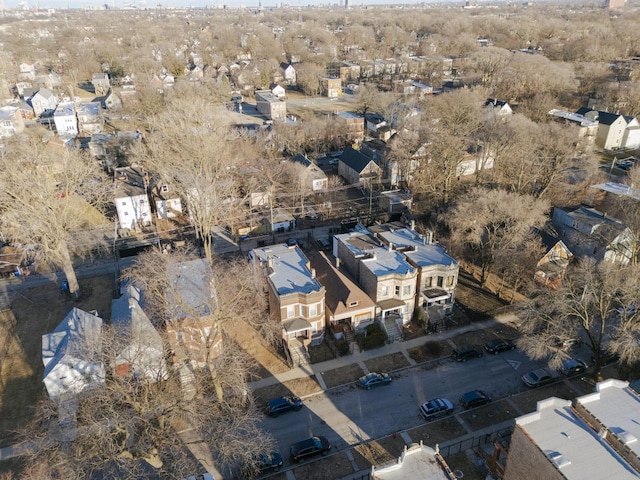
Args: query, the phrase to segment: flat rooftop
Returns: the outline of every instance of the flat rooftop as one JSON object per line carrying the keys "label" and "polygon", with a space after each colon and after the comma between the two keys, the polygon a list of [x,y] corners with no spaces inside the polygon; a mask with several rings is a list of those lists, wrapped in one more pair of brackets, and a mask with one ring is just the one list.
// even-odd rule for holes
{"label": "flat rooftop", "polygon": [[629,387],[628,382],[612,379],[597,383],[596,392],[578,398],[577,402],[596,418],[627,447],[640,458],[640,396]]}
{"label": "flat rooftop", "polygon": [[308,260],[301,250],[296,246],[288,246],[285,244],[280,244],[254,249],[253,254],[259,260],[263,267],[267,267],[271,266],[271,271],[267,274],[270,280],[279,295],[285,295],[295,293],[299,293],[308,294],[314,292],[318,292],[323,288],[316,278],[312,274],[308,267]]}
{"label": "flat rooftop", "polygon": [[640,478],[639,474],[619,455],[587,424],[572,411],[570,401],[552,397],[538,402],[537,411],[517,418],[516,422],[556,466],[567,480],[614,479],[619,480]]}
{"label": "flat rooftop", "polygon": [[420,267],[425,267],[437,265],[442,265],[449,266],[458,264],[457,260],[447,254],[442,246],[435,244],[427,243],[425,237],[408,228],[397,229],[399,230],[385,231],[381,231],[377,234],[387,242],[393,244],[394,248],[401,250],[404,255]]}

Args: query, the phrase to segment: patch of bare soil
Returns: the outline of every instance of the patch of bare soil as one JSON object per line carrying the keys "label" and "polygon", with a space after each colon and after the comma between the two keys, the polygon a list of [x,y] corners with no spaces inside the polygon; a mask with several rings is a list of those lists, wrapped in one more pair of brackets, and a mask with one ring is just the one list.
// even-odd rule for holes
{"label": "patch of bare soil", "polygon": [[560,382],[554,384],[527,390],[522,393],[512,396],[511,400],[524,414],[536,411],[538,401],[554,396],[560,398],[571,400],[577,396],[576,392],[571,389],[564,382]]}
{"label": "patch of bare soil", "polygon": [[500,400],[460,414],[460,418],[474,431],[521,416],[506,400]]}
{"label": "patch of bare soil", "polygon": [[353,465],[344,452],[343,452],[299,466],[293,470],[294,475],[296,479],[315,480],[319,480],[336,479],[354,473]]}
{"label": "patch of bare soil", "polygon": [[499,339],[514,340],[520,336],[520,332],[513,325],[507,324],[501,324],[501,325],[480,330],[467,332],[463,333],[452,338],[452,340],[458,347],[465,346],[472,346],[479,347],[490,341]]}
{"label": "patch of bare soil", "polygon": [[358,364],[352,364],[343,367],[323,372],[322,377],[328,388],[330,388],[351,383],[355,381],[365,373]]}
{"label": "patch of bare soil", "polygon": [[403,333],[403,339],[406,341],[410,340],[427,335],[424,326],[418,326],[415,322],[411,322],[404,326],[402,331]]}
{"label": "patch of bare soil", "polygon": [[464,475],[458,478],[463,478],[466,480],[485,480],[487,477],[488,470],[484,464],[479,465],[473,462],[465,452],[462,452],[445,458],[445,460],[455,475],[459,471]]}
{"label": "patch of bare soil", "polygon": [[431,341],[427,339],[423,345],[421,346],[408,349],[409,356],[418,363],[422,363],[431,360],[433,360],[451,355],[452,348],[445,341]]}
{"label": "patch of bare soil", "polygon": [[256,389],[253,393],[257,405],[261,406],[271,399],[283,396],[294,395],[294,396],[303,397],[323,391],[314,376],[310,376],[293,380],[278,384]]}
{"label": "patch of bare soil", "polygon": [[274,350],[271,346],[266,345],[259,333],[252,327],[242,320],[236,322],[232,322],[225,327],[225,332],[250,356],[255,360],[256,365],[251,372],[253,379],[262,379],[276,374],[285,372],[289,369],[281,357]]}
{"label": "patch of bare soil", "polygon": [[81,295],[80,300],[72,301],[55,283],[17,292],[13,296],[11,310],[3,312],[0,319],[0,444],[7,444],[14,440],[13,432],[31,418],[33,408],[44,393],[42,379],[44,368],[42,362],[42,335],[51,332],[63,319],[74,306],[87,311],[96,310],[103,319],[109,319],[113,289],[113,276],[108,276],[79,279]]}
{"label": "patch of bare soil", "polygon": [[[463,426],[453,416],[449,416],[443,419],[427,423],[425,425],[412,429],[407,432],[413,441],[419,443],[421,439],[425,445],[434,446],[445,441],[454,439],[467,433]],[[416,416],[418,412],[416,408]]]}
{"label": "patch of bare soil", "polygon": [[401,352],[397,352],[395,353],[371,359],[364,362],[370,372],[386,373],[395,370],[410,366],[409,362]]}
{"label": "patch of bare soil", "polygon": [[463,324],[465,315],[467,318],[468,322],[473,322],[483,320],[504,309],[509,303],[501,299],[491,291],[491,283],[482,288],[474,276],[460,269],[459,276],[459,282],[456,291],[456,303],[457,307],[454,311],[454,316],[459,309],[458,315],[460,315],[459,323]]}
{"label": "patch of bare soil", "polygon": [[353,448],[353,453],[354,459],[360,469],[368,469],[373,465],[377,466],[394,461],[398,458],[404,449],[405,443],[400,435],[393,435],[359,445]]}

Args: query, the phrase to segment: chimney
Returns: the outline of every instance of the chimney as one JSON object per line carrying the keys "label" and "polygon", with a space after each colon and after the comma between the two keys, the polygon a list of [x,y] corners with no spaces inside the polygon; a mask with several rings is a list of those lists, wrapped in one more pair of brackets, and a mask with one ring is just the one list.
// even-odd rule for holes
{"label": "chimney", "polygon": [[337,256],[336,258],[336,269],[339,269],[340,267],[340,260]]}
{"label": "chimney", "polygon": [[271,274],[273,271],[273,261],[272,257],[267,257],[267,274]]}
{"label": "chimney", "polygon": [[393,249],[393,243],[391,242],[389,242],[388,246],[388,250],[390,253]]}
{"label": "chimney", "polygon": [[410,226],[411,230],[415,230],[415,221],[413,218],[410,223]]}
{"label": "chimney", "polygon": [[311,270],[311,274],[312,278],[316,278],[316,272],[315,268],[312,268]]}

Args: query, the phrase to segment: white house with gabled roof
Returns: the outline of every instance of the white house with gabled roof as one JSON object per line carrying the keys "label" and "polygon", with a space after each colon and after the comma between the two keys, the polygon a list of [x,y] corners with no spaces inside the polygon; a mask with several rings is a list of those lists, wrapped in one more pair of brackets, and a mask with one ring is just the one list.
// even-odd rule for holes
{"label": "white house with gabled roof", "polygon": [[57,95],[52,91],[45,88],[41,88],[28,100],[33,108],[36,117],[40,117],[44,114],[52,114],[56,108],[59,100]]}
{"label": "white house with gabled roof", "polygon": [[78,124],[75,112],[75,104],[72,102],[62,102],[56,108],[53,115],[57,133],[62,137],[74,137],[78,135]]}
{"label": "white house with gabled roof", "polygon": [[53,332],[42,335],[42,360],[44,365],[43,382],[49,396],[52,400],[58,400],[70,396],[74,396],[86,389],[102,385],[105,381],[105,371],[102,359],[102,330],[103,322],[102,318],[96,315],[74,307],[66,316]]}

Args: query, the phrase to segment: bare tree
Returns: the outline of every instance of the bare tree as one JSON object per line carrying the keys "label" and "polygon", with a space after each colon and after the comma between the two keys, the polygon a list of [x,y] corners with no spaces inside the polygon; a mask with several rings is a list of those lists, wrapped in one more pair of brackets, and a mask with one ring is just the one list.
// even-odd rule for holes
{"label": "bare tree", "polygon": [[100,212],[108,200],[109,183],[97,164],[73,150],[60,150],[50,144],[34,139],[28,141],[9,141],[0,154],[0,170],[4,171],[0,179],[0,208],[3,233],[7,240],[24,245],[36,245],[35,249],[28,252],[32,259],[62,270],[68,283],[69,291],[73,297],[78,298],[80,293],[73,262],[74,256],[83,257],[106,246],[103,242],[103,235],[107,222]]}
{"label": "bare tree", "polygon": [[543,225],[546,219],[545,215],[549,207],[546,202],[526,195],[519,195],[500,190],[488,191],[476,188],[459,200],[450,212],[447,221],[451,234],[452,246],[463,258],[467,258],[481,268],[480,282],[484,285],[488,279],[488,275],[494,271],[498,261],[509,257],[516,263],[519,256],[514,253],[520,251],[530,242],[533,235],[532,229]]}
{"label": "bare tree", "polygon": [[246,192],[240,192],[237,168],[241,163],[250,162],[257,153],[255,145],[244,137],[233,134],[224,122],[222,114],[207,105],[196,105],[186,100],[176,100],[165,113],[149,121],[153,130],[146,138],[144,144],[137,152],[137,158],[146,169],[159,175],[163,183],[170,185],[186,203],[190,219],[195,228],[198,238],[202,241],[205,255],[211,263],[212,259],[211,230],[218,225],[233,225],[241,220]]}
{"label": "bare tree", "polygon": [[630,365],[640,360],[640,332],[638,328],[638,310],[635,306],[640,303],[640,270],[637,265],[621,266],[605,262],[598,265],[591,259],[582,259],[576,267],[568,271],[560,288],[556,290],[543,288],[537,290],[518,308],[524,334],[518,344],[532,359],[548,359],[552,367],[557,368],[569,355],[558,347],[558,340],[570,338],[581,338],[591,351],[595,360],[593,375],[598,379],[606,354],[619,354],[622,364]]}

